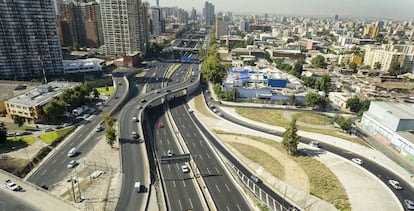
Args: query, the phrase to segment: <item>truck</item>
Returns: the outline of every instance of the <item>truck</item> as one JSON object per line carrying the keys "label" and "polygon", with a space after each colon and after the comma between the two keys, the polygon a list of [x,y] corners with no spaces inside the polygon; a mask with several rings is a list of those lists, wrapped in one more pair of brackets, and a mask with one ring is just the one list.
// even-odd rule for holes
{"label": "truck", "polygon": [[72,115],[74,116],[78,116],[85,112],[86,111],[90,110],[89,109],[89,107],[85,105],[78,107],[72,110]]}

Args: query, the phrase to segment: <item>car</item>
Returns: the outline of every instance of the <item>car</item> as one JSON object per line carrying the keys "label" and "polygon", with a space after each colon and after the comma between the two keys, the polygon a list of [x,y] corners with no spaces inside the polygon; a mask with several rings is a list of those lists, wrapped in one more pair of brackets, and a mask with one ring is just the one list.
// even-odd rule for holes
{"label": "car", "polygon": [[167,93],[171,93],[171,90],[168,89],[164,91]]}
{"label": "car", "polygon": [[138,122],[138,121],[137,117],[132,117],[132,121],[134,122]]}
{"label": "car", "polygon": [[414,200],[406,199],[405,198],[404,202],[407,208],[407,209],[412,210],[414,210]]}
{"label": "car", "polygon": [[85,114],[85,118],[91,117],[90,116],[90,114]]}
{"label": "car", "polygon": [[363,164],[363,160],[359,158],[354,158],[350,159],[353,160],[351,161],[357,164],[362,165]]}
{"label": "car", "polygon": [[44,131],[46,132],[50,132],[54,130],[53,128],[45,128]]}
{"label": "car", "polygon": [[33,133],[29,131],[25,131],[21,133],[22,136],[27,135],[32,135]]}
{"label": "car", "polygon": [[156,90],[155,93],[161,93],[161,90]]}
{"label": "car", "polygon": [[164,127],[162,122],[159,122],[157,126],[159,128],[163,128]]}
{"label": "car", "polygon": [[96,179],[97,178],[105,172],[98,170],[96,171],[95,171],[88,177],[91,179]]}
{"label": "car", "polygon": [[316,141],[312,141],[308,144],[311,146],[319,148],[320,147],[320,143]]}
{"label": "car", "polygon": [[67,166],[67,168],[72,168],[76,166],[77,164],[76,160],[71,160]]}
{"label": "car", "polygon": [[117,95],[113,98],[118,99],[120,97]]}
{"label": "car", "polygon": [[5,187],[13,191],[20,191],[21,189],[21,187],[16,184],[9,179],[5,181]]}
{"label": "car", "polygon": [[96,132],[99,132],[103,130],[103,127],[102,126],[98,126],[96,129]]}
{"label": "car", "polygon": [[191,108],[189,109],[188,110],[189,113],[193,113],[193,111]]}
{"label": "car", "polygon": [[172,157],[174,154],[173,150],[168,150],[167,152],[167,156],[170,157]]}
{"label": "car", "polygon": [[398,181],[394,180],[388,180],[388,182],[394,189],[398,190],[402,190],[403,188]]}
{"label": "car", "polygon": [[54,128],[56,129],[60,129],[64,127],[62,125],[58,125]]}
{"label": "car", "polygon": [[189,168],[188,168],[187,164],[183,163],[181,166],[181,170],[182,168],[183,173],[188,173],[189,172]]}
{"label": "car", "polygon": [[139,105],[135,108],[138,110],[142,109],[142,107],[143,106]]}
{"label": "car", "polygon": [[251,180],[255,182],[256,183],[261,183],[260,177],[259,179],[256,175],[251,175]]}
{"label": "car", "polygon": [[120,81],[118,84],[119,85],[123,85]]}
{"label": "car", "polygon": [[138,133],[134,131],[133,133],[132,131],[132,137],[135,139],[139,138],[139,137]]}
{"label": "car", "polygon": [[141,102],[146,102],[146,100],[147,99],[143,98],[142,97]]}

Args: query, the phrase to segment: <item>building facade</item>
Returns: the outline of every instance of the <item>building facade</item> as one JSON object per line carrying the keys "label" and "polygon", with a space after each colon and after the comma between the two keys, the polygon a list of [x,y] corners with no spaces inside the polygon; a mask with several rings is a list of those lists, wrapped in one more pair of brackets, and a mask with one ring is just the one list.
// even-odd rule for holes
{"label": "building facade", "polygon": [[158,7],[152,7],[151,10],[151,17],[150,21],[151,25],[151,36],[154,37],[159,37],[161,33],[161,17],[160,8]]}
{"label": "building facade", "polygon": [[62,57],[59,41],[59,38],[56,27],[54,5],[51,0],[24,0],[18,1],[6,0],[0,2],[0,78],[11,80],[31,80],[46,81],[50,78],[57,78],[63,76]]}
{"label": "building facade", "polygon": [[414,45],[394,45],[386,44],[388,45],[376,46],[367,46],[364,57],[364,65],[369,65],[370,67],[374,67],[375,63],[381,64],[381,71],[388,71],[390,67],[391,63],[395,61],[400,63],[401,70],[404,72],[414,72]]}
{"label": "building facade", "polygon": [[225,21],[224,21],[222,16],[218,16],[216,19],[216,30],[215,35],[216,39],[220,39],[221,36],[226,35],[227,35],[227,29]]}
{"label": "building facade", "polygon": [[134,52],[140,51],[145,53],[148,36],[146,31],[147,27],[145,18],[147,14],[144,10],[144,6],[140,0],[121,0],[117,1],[109,0],[100,0],[100,8],[102,20],[102,24],[106,53],[109,56],[120,56],[133,53]]}
{"label": "building facade", "polygon": [[215,14],[214,9],[215,11],[215,6],[212,4],[208,2],[205,2],[205,7],[203,9],[203,13],[204,21],[207,26],[210,26],[214,24],[215,18]]}

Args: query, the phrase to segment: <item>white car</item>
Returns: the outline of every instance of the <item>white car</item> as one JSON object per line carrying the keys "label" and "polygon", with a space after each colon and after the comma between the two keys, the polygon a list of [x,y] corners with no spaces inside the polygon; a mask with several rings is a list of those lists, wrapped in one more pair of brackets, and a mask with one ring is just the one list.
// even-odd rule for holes
{"label": "white car", "polygon": [[394,180],[388,180],[388,182],[394,189],[398,190],[402,190],[403,188],[398,181]]}
{"label": "white car", "polygon": [[187,164],[183,163],[181,166],[181,170],[182,168],[183,173],[188,173],[189,172],[189,168],[188,168]]}
{"label": "white car", "polygon": [[142,107],[143,106],[139,105],[135,108],[138,110],[142,109]]}
{"label": "white car", "polygon": [[137,122],[138,121],[137,117],[133,117],[132,120],[133,122]]}
{"label": "white car", "polygon": [[414,201],[409,199],[405,199],[404,202],[407,208],[407,209],[412,210],[414,210]]}
{"label": "white car", "polygon": [[89,177],[92,179],[96,179],[97,178],[105,172],[98,170],[96,171],[94,171]]}
{"label": "white car", "polygon": [[71,168],[75,167],[77,163],[76,160],[72,160],[72,162],[71,160],[67,166],[67,168]]}
{"label": "white car", "polygon": [[22,188],[10,180],[6,180],[5,183],[5,187],[11,190],[16,191],[20,191],[21,189]]}
{"label": "white car", "polygon": [[359,158],[354,158],[350,159],[353,160],[351,161],[357,164],[362,165],[363,164],[363,160]]}
{"label": "white car", "polygon": [[193,113],[193,111],[191,108],[189,109],[188,110],[189,113]]}
{"label": "white car", "polygon": [[167,154],[168,157],[172,157],[174,154],[175,153],[171,150],[169,150],[168,149]]}
{"label": "white car", "polygon": [[133,133],[132,131],[132,137],[135,139],[139,138],[139,137],[138,133],[134,131]]}
{"label": "white car", "polygon": [[308,144],[311,146],[319,148],[320,146],[319,142],[315,141],[312,141]]}

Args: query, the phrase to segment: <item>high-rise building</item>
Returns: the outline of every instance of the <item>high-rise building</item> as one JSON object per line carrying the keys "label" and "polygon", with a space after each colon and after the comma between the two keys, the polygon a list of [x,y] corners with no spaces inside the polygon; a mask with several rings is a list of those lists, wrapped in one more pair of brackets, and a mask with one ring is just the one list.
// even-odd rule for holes
{"label": "high-rise building", "polygon": [[52,0],[21,0],[17,1],[11,0],[0,1],[0,41],[1,45],[0,50],[0,78],[12,80],[37,80],[46,81],[63,75],[62,57],[55,20],[55,12]]}
{"label": "high-rise building", "polygon": [[218,16],[216,19],[216,29],[215,38],[218,39],[222,36],[227,34],[226,25],[225,21],[224,21],[222,16]]}
{"label": "high-rise building", "polygon": [[129,54],[139,51],[144,52],[146,51],[146,44],[148,38],[145,24],[146,24],[144,7],[140,0],[120,0],[116,1],[110,0],[100,0],[100,6],[104,39],[106,52],[107,55],[118,56]]}
{"label": "high-rise building", "polygon": [[161,17],[160,8],[158,7],[152,7],[151,10],[151,17],[150,21],[151,25],[151,33],[152,37],[159,37],[161,32]]}
{"label": "high-rise building", "polygon": [[402,72],[407,72],[414,73],[414,45],[396,45],[386,44],[388,45],[376,46],[367,46],[364,56],[364,65],[367,65],[371,67],[374,67],[376,63],[379,63],[381,67],[381,71],[389,71],[392,62],[399,62]]}
{"label": "high-rise building", "polygon": [[205,7],[203,9],[203,15],[205,23],[208,26],[213,25],[215,20],[214,5],[208,2],[205,2]]}
{"label": "high-rise building", "polygon": [[192,21],[196,21],[197,20],[197,16],[196,9],[194,8],[192,8],[191,15],[191,17],[190,17]]}
{"label": "high-rise building", "polygon": [[240,31],[245,32],[248,30],[249,26],[249,22],[246,20],[241,20],[240,22],[239,29]]}
{"label": "high-rise building", "polygon": [[364,31],[363,35],[373,39],[378,37],[379,33],[379,27],[376,27],[371,25],[367,25],[364,29]]}
{"label": "high-rise building", "polygon": [[84,22],[87,40],[86,41],[86,46],[96,48],[104,44],[104,40],[103,36],[102,25],[100,10],[99,6],[100,5],[95,2],[91,2],[89,3],[85,3],[83,6],[85,10],[85,18]]}
{"label": "high-rise building", "polygon": [[178,21],[179,23],[184,24],[186,25],[188,22],[188,13],[183,9],[179,9],[178,17]]}

